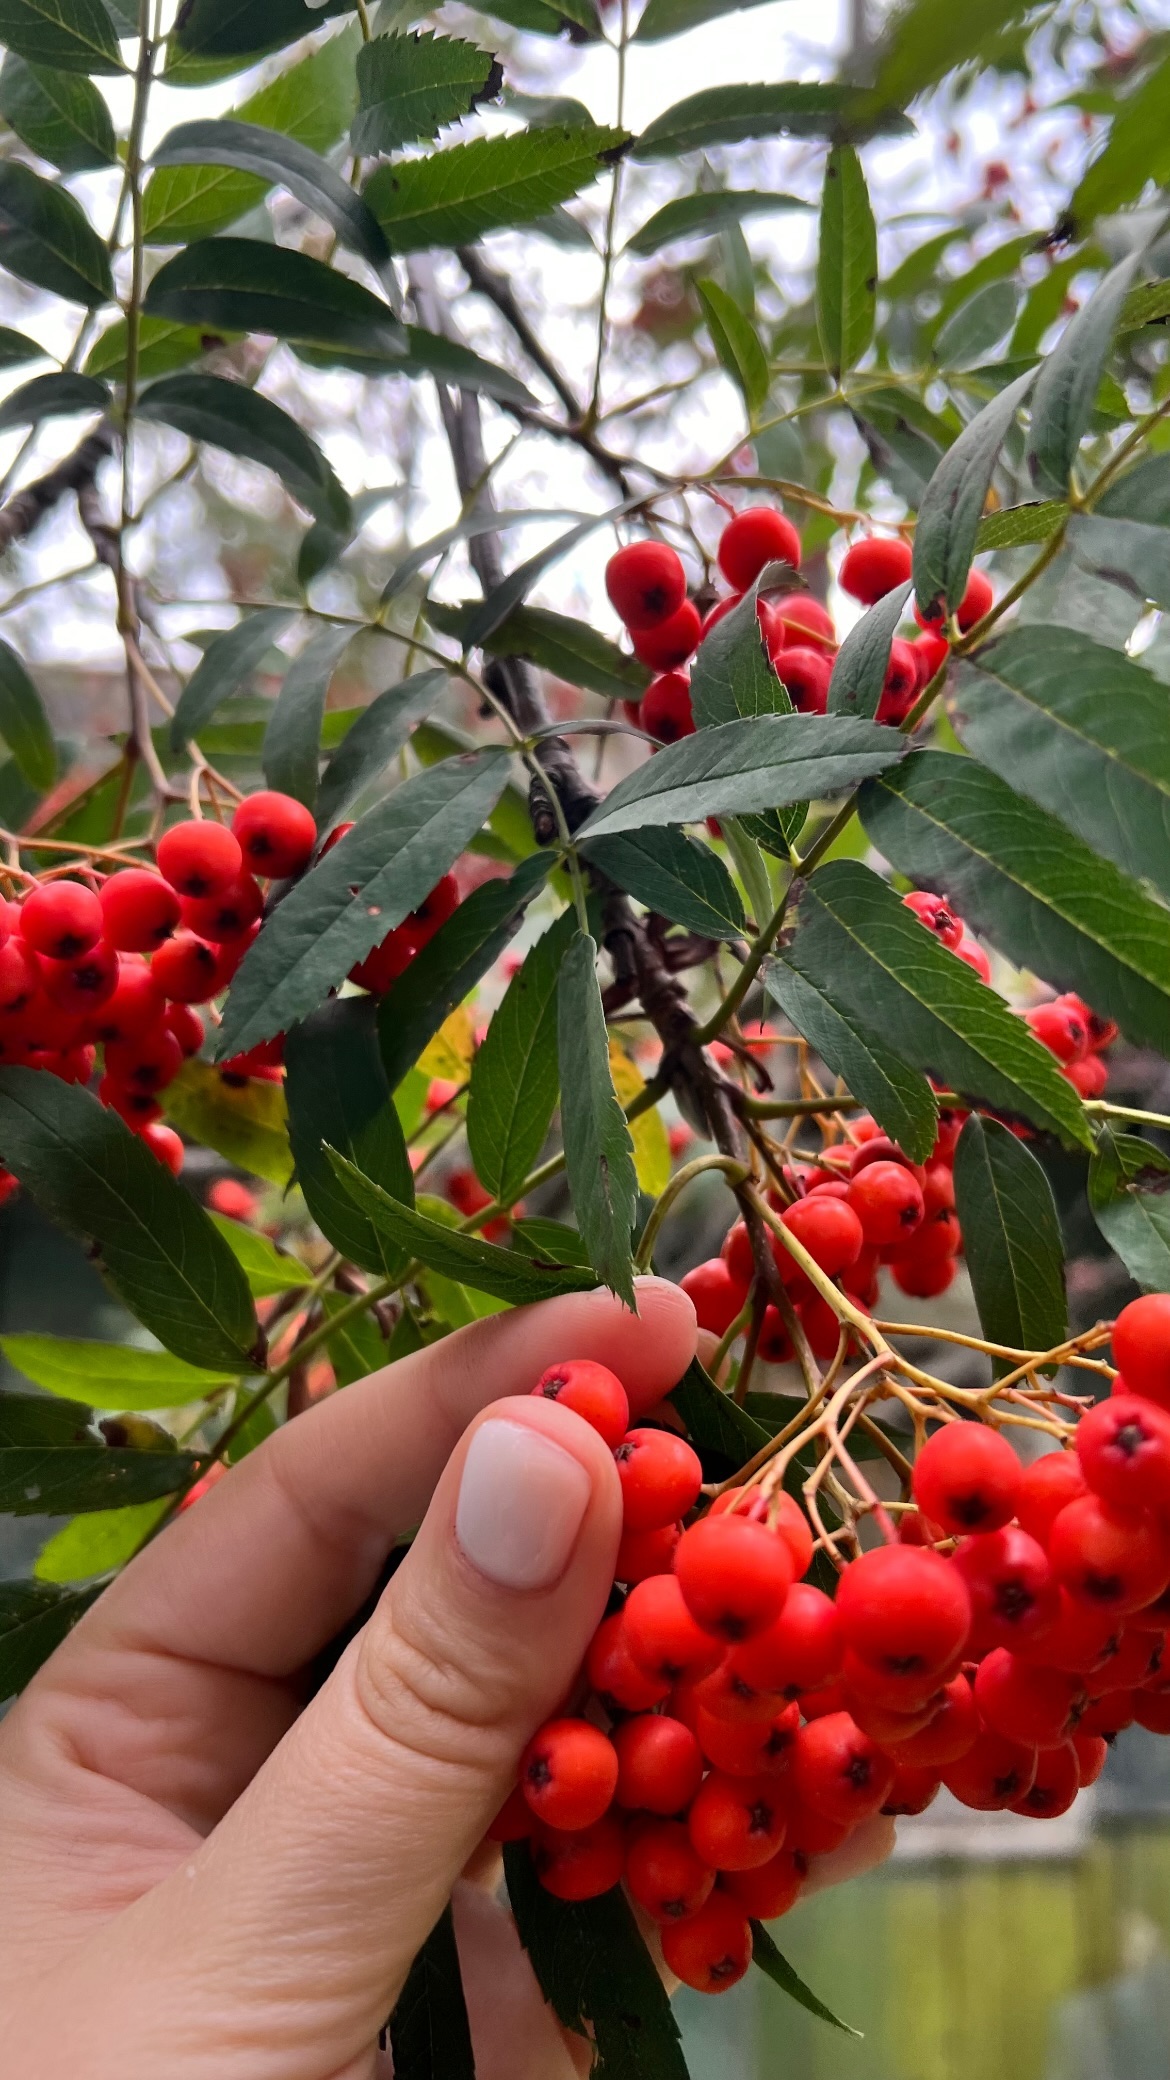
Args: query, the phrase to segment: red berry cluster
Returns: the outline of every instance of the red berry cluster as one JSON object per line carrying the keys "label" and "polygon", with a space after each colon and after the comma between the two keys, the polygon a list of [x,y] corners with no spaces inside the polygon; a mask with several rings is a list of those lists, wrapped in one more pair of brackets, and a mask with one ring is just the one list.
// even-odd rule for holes
{"label": "red berry cluster", "polygon": [[[395,928],[362,960],[349,971],[349,978],[374,995],[382,996],[407,969],[416,956],[454,912],[459,902],[458,884],[453,873],[447,872],[420,906]],[[342,825],[331,837],[331,845],[353,825]]]}
{"label": "red berry cluster", "polygon": [[1112,1736],[1133,1722],[1170,1733],[1170,1675],[1162,1666],[1170,1608],[1170,1295],[1134,1301],[1116,1321],[1113,1352],[1124,1369],[1111,1395],[1080,1420],[1075,1445],[1024,1467],[1002,1434],[978,1421],[946,1420],[919,1450],[900,1537],[845,1564],[832,1597],[806,1580],[815,1542],[802,1510],[781,1487],[732,1487],[696,1518],[703,1473],[692,1447],[669,1429],[628,1428],[628,1400],[616,1376],[589,1360],[554,1366],[532,1391],[558,1399],[590,1423],[613,1449],[624,1499],[624,1530],[615,1570],[617,1604],[596,1631],[573,1706],[541,1728],[522,1756],[518,1784],[490,1831],[494,1840],[528,1840],[541,1883],[561,1900],[586,1900],[620,1883],[659,1924],[666,1965],[689,1986],[718,1993],[740,1979],[751,1960],[751,1921],[782,1915],[799,1896],[811,1858],[835,1850],[867,1818],[923,1812],[943,1784],[968,1807],[1055,1818],[1099,1775]]}

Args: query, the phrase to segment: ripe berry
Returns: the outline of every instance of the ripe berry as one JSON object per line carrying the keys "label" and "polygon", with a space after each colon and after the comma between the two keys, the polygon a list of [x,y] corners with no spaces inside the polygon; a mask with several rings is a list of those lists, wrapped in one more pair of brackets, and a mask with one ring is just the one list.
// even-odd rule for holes
{"label": "ripe berry", "polygon": [[837,1602],[846,1643],[868,1664],[893,1674],[944,1669],[960,1653],[967,1639],[972,1615],[970,1596],[960,1573],[934,1551],[887,1545],[867,1552],[848,1566],[839,1580]]}
{"label": "ripe berry", "polygon": [[1099,1055],[1091,1054],[1082,1061],[1063,1066],[1062,1073],[1083,1100],[1095,1100],[1102,1096],[1108,1084],[1108,1067]]}
{"label": "ripe berry", "polygon": [[766,1630],[779,1614],[794,1577],[794,1564],[789,1548],[780,1536],[740,1514],[709,1515],[683,1533],[673,1564],[687,1606],[698,1625],[724,1641],[739,1642]]}
{"label": "ripe berry", "polygon": [[919,691],[918,662],[914,646],[907,641],[895,638],[891,644],[890,655],[875,720],[894,727],[903,721],[913,705]]}
{"label": "ripe berry", "polygon": [[531,1741],[520,1759],[519,1780],[523,1795],[537,1818],[550,1827],[567,1830],[585,1829],[601,1818],[612,1802],[618,1779],[618,1759],[612,1742],[596,1728],[582,1719],[562,1718],[549,1721]]}
{"label": "ripe berry", "polygon": [[154,1121],[143,1127],[139,1137],[154,1156],[176,1177],[181,1173],[185,1155],[184,1143],[178,1133],[161,1121]]}
{"label": "ripe berry", "polygon": [[1016,1524],[961,1540],[952,1563],[964,1580],[970,1595],[973,1613],[973,1642],[977,1650],[1000,1646],[1015,1648],[1043,1640],[1055,1625],[1059,1612],[1059,1598],[1045,1550]]}
{"label": "ripe berry", "polygon": [[1170,1506],[1170,1414],[1148,1399],[1137,1395],[1116,1394],[1110,1400],[1099,1403],[1079,1420],[1075,1441],[1077,1454],[1088,1485],[1106,1503],[1122,1511],[1160,1510]]}
{"label": "ripe berry", "polygon": [[837,634],[831,615],[821,601],[809,594],[796,592],[763,601],[761,622],[770,656],[774,665],[778,652],[787,646],[811,648],[816,651],[836,650]]}
{"label": "ripe berry", "polygon": [[[794,1702],[775,1712],[775,1699],[771,1717],[734,1719],[702,1706],[697,1713],[696,1732],[703,1754],[716,1769],[733,1776],[753,1777],[782,1775],[787,1772],[800,1722],[799,1706]],[[719,1680],[720,1670],[701,1687],[701,1691]]]}
{"label": "ripe berry", "polygon": [[832,672],[832,662],[830,658],[806,646],[785,646],[772,661],[795,709],[803,713],[822,714],[827,712],[829,688]]}
{"label": "ripe berry", "polygon": [[102,915],[102,935],[117,951],[151,953],[167,939],[179,923],[181,910],[180,899],[173,888],[159,874],[133,868],[116,872],[103,884],[99,898]]}
{"label": "ripe berry", "polygon": [[24,1008],[33,998],[40,984],[40,978],[35,955],[22,939],[10,936],[0,948],[0,1011],[14,1013]]}
{"label": "ripe berry", "polygon": [[1033,1007],[1025,1013],[1025,1020],[1036,1039],[1063,1064],[1071,1064],[1083,1060],[1089,1050],[1089,1037],[1087,1027],[1077,1011],[1066,1002],[1057,1001]]}
{"label": "ripe berry", "polygon": [[[965,633],[988,612],[994,601],[994,591],[988,578],[980,570],[971,570],[956,617],[960,630]],[[932,630],[941,626],[946,617],[945,607],[940,600],[931,613],[924,613],[916,604],[914,608],[915,617],[923,629]]]}
{"label": "ripe berry", "polygon": [[184,897],[205,897],[225,893],[239,878],[243,864],[242,848],[233,832],[213,821],[199,820],[176,824],[162,834],[157,847],[158,866],[165,880]]}
{"label": "ripe berry", "polygon": [[1078,1777],[1081,1788],[1086,1788],[1098,1779],[1108,1758],[1109,1748],[1104,1738],[1079,1731],[1073,1736],[1072,1744],[1078,1765]]}
{"label": "ripe berry", "polygon": [[830,1854],[842,1845],[852,1832],[855,1823],[851,1820],[835,1820],[798,1804],[793,1809],[786,1838],[786,1850],[807,1863],[808,1859]]}
{"label": "ripe berry", "polygon": [[206,1003],[220,985],[220,965],[219,950],[186,930],[177,933],[160,948],[152,960],[152,972],[157,984],[168,998],[186,1004]]}
{"label": "ripe berry", "polygon": [[676,1523],[648,1531],[623,1530],[614,1571],[614,1580],[632,1585],[653,1575],[666,1574],[672,1572],[674,1555],[681,1533]]}
{"label": "ripe berry", "polygon": [[1170,1293],[1145,1294],[1122,1309],[1114,1324],[1112,1338],[1113,1355],[1130,1392],[1146,1396],[1170,1409]]}
{"label": "ripe berry", "polygon": [[689,676],[683,672],[672,671],[660,675],[652,680],[643,697],[640,707],[640,726],[667,744],[693,733],[695,728],[690,692]]}
{"label": "ripe berry", "polygon": [[669,1924],[695,1915],[712,1894],[716,1873],[695,1853],[685,1825],[668,1819],[632,1829],[626,1855],[625,1881],[632,1898],[658,1922]]}
{"label": "ripe berry", "polygon": [[375,995],[383,995],[406,970],[417,951],[416,941],[408,924],[404,923],[396,927],[367,955],[350,969],[348,978]]}
{"label": "ripe berry", "polygon": [[946,664],[950,654],[950,646],[946,635],[925,631],[917,637],[912,646],[916,654],[919,691],[924,690],[942,666]]}
{"label": "ripe berry", "polygon": [[1111,1692],[1088,1705],[1079,1722],[1078,1731],[1110,1740],[1117,1734],[1133,1724],[1136,1718],[1140,1693],[1131,1690]]}
{"label": "ripe berry", "polygon": [[105,1061],[108,1075],[124,1088],[154,1093],[165,1088],[174,1080],[182,1064],[181,1049],[173,1034],[160,1024],[150,1032],[128,1040],[109,1043],[106,1048]]}
{"label": "ripe berry", "polygon": [[765,1633],[735,1649],[728,1658],[729,1669],[760,1690],[789,1701],[836,1680],[842,1671],[845,1641],[837,1606],[820,1589],[799,1581],[790,1588],[779,1616]]}
{"label": "ripe berry", "polygon": [[590,1827],[566,1833],[546,1826],[537,1827],[532,1838],[532,1859],[541,1884],[555,1897],[567,1902],[578,1902],[597,1897],[613,1889],[621,1881],[625,1860],[625,1834],[621,1822],[608,1813]]}
{"label": "ripe berry", "polygon": [[662,542],[647,540],[631,544],[617,551],[607,562],[605,579],[608,596],[619,617],[630,630],[644,630],[663,623],[681,607],[686,597],[686,578],[684,568],[675,550]]}
{"label": "ripe berry", "polygon": [[258,883],[250,873],[244,873],[225,891],[206,897],[184,899],[182,905],[182,922],[184,927],[205,939],[218,943],[244,932],[261,917],[263,906],[263,897]]}
{"label": "ripe berry", "polygon": [[753,1920],[767,1921],[781,1917],[796,1903],[808,1874],[807,1858],[785,1846],[766,1864],[749,1871],[725,1873],[720,1879],[720,1890],[731,1896]]}
{"label": "ripe berry", "polygon": [[728,1265],[720,1258],[713,1258],[697,1266],[680,1280],[682,1290],[687,1293],[695,1308],[698,1327],[722,1337],[742,1310],[747,1296],[747,1289],[735,1276]]}
{"label": "ripe berry", "polygon": [[701,617],[693,601],[685,599],[676,611],[652,627],[632,630],[634,655],[658,674],[672,672],[691,657],[698,645],[701,633]]}
{"label": "ripe berry", "polygon": [[611,1450],[621,1444],[629,1425],[629,1404],[623,1385],[609,1369],[593,1361],[583,1359],[563,1362],[546,1370],[532,1390],[534,1396],[555,1401],[574,1412],[599,1433]]}
{"label": "ripe berry", "polygon": [[728,1990],[744,1976],[752,1959],[752,1933],[748,1917],[738,1903],[717,1890],[696,1913],[684,1920],[662,1927],[662,1949],[665,1966],[684,1984],[702,1993],[715,1994]]}
{"label": "ripe berry", "polygon": [[648,1712],[629,1719],[617,1727],[612,1738],[618,1764],[616,1803],[623,1808],[648,1811],[666,1818],[686,1810],[696,1794],[703,1777],[703,1757],[695,1734],[676,1718]]}
{"label": "ripe berry", "polygon": [[959,1760],[970,1751],[980,1733],[980,1721],[972,1686],[965,1675],[959,1674],[943,1687],[940,1700],[926,1726],[901,1743],[898,1750],[899,1765],[941,1770]]}
{"label": "ripe berry", "polygon": [[[861,1221],[852,1205],[844,1199],[819,1192],[785,1209],[780,1221],[804,1247],[820,1268],[831,1278],[836,1278],[856,1262],[861,1253],[864,1239]],[[788,1284],[800,1275],[800,1268],[777,1237],[775,1253],[782,1275]]]}
{"label": "ripe berry", "polygon": [[1035,1780],[1038,1764],[1037,1750],[993,1731],[984,1731],[962,1758],[943,1770],[943,1783],[958,1801],[969,1808],[980,1811],[1006,1810],[1026,1794]]}
{"label": "ripe berry", "polygon": [[672,1432],[643,1428],[630,1430],[613,1452],[622,1489],[625,1529],[646,1532],[675,1522],[693,1508],[702,1484],[702,1464],[692,1447]]}
{"label": "ripe berry", "polygon": [[936,1431],[918,1454],[913,1473],[913,1495],[923,1512],[944,1530],[954,1535],[995,1530],[1013,1518],[1021,1474],[1020,1461],[1004,1437],[981,1423],[959,1421]]}
{"label": "ripe berry", "polygon": [[907,1250],[891,1261],[891,1274],[895,1283],[901,1291],[914,1298],[933,1298],[946,1291],[953,1282],[957,1272],[957,1266],[954,1257],[929,1257],[924,1259]]}
{"label": "ripe berry", "polygon": [[697,1625],[686,1606],[677,1580],[673,1575],[652,1576],[632,1587],[623,1612],[623,1624],[627,1646],[635,1663],[646,1675],[673,1684],[690,1675],[706,1675],[716,1666],[722,1654],[719,1643]]}
{"label": "ripe berry", "polygon": [[1116,1645],[1118,1620],[1070,1596],[1065,1589],[1059,1588],[1056,1622],[1044,1626],[1035,1637],[1013,1641],[1001,1638],[995,1644],[1010,1644],[1019,1657],[1086,1678],[1108,1661]]}
{"label": "ripe berry", "polygon": [[693,1847],[703,1860],[719,1870],[744,1870],[764,1864],[783,1846],[786,1826],[786,1799],[777,1779],[769,1777],[746,1778],[713,1771],[704,1781],[689,1811],[688,1826]]}
{"label": "ripe berry", "polygon": [[646,1675],[632,1658],[625,1633],[623,1615],[618,1613],[604,1619],[590,1644],[586,1664],[586,1671],[591,1688],[607,1707],[623,1711],[644,1712],[665,1699],[669,1692],[669,1681]]}
{"label": "ripe berry", "polygon": [[1161,1594],[1170,1580],[1170,1551],[1162,1534],[1152,1522],[1115,1514],[1094,1493],[1068,1504],[1054,1520],[1049,1540],[1049,1556],[1053,1571],[1071,1595],[1095,1607],[1121,1616],[1138,1610]]}
{"label": "ripe berry", "polygon": [[188,1059],[198,1053],[204,1038],[204,1025],[198,1015],[186,1005],[172,1002],[167,1005],[163,1021],[169,1031],[173,1032],[179,1043],[183,1056]]}
{"label": "ripe berry", "polygon": [[308,864],[317,836],[316,823],[309,809],[296,799],[278,791],[262,790],[248,797],[236,808],[232,821],[232,831],[238,841],[245,861],[253,873],[268,878],[282,878],[298,873]]}
{"label": "ripe berry", "polygon": [[804,1726],[797,1737],[792,1768],[795,1792],[800,1802],[827,1819],[855,1824],[881,1810],[893,1782],[894,1764],[859,1727],[848,1712],[837,1710]]}
{"label": "ripe berry", "polygon": [[955,949],[956,957],[972,968],[984,985],[989,985],[991,980],[991,965],[990,958],[976,940],[965,932],[959,946]]}
{"label": "ripe berry", "polygon": [[118,1114],[135,1133],[162,1117],[162,1108],[152,1094],[122,1085],[107,1073],[100,1080],[97,1093],[100,1103]]}
{"label": "ripe berry", "polygon": [[38,953],[59,961],[72,961],[95,946],[102,935],[102,911],[99,899],[91,890],[76,882],[60,880],[35,887],[20,905],[20,929],[25,943]]}
{"label": "ripe berry", "polygon": [[974,1686],[975,1701],[985,1725],[991,1730],[1031,1747],[1052,1747],[1067,1739],[1076,1724],[1083,1698],[1078,1678],[1059,1670],[1045,1668],[1018,1658],[1000,1647],[989,1653],[979,1665]]}
{"label": "ripe berry", "polygon": [[890,1817],[906,1817],[915,1816],[927,1810],[936,1797],[941,1786],[941,1777],[936,1769],[903,1764],[899,1761],[891,1790],[881,1810]]}
{"label": "ripe berry", "polygon": [[89,1024],[93,1039],[106,1043],[131,1041],[140,1038],[162,1024],[167,1001],[146,962],[122,957],[119,962],[115,989]]}
{"label": "ripe berry", "polygon": [[739,592],[747,591],[770,562],[784,562],[799,570],[801,561],[801,541],[796,529],[782,513],[768,507],[753,507],[738,513],[723,530],[717,551],[719,565],[729,583]]}
{"label": "ripe berry", "polygon": [[448,871],[405,921],[417,950],[425,945],[454,913],[459,903],[459,887],[455,874]]}
{"label": "ripe berry", "polygon": [[923,924],[936,935],[949,950],[955,950],[962,940],[964,928],[961,920],[954,913],[944,899],[924,891],[912,891],[903,898],[904,905],[911,909]]}
{"label": "ripe berry", "polygon": [[41,956],[39,965],[43,988],[52,1001],[65,1010],[83,1016],[103,1005],[113,996],[118,980],[118,955],[100,939],[90,950],[70,960],[58,961]]}
{"label": "ripe berry", "polygon": [[854,543],[844,556],[839,575],[839,582],[843,590],[866,606],[872,605],[910,578],[912,566],[912,551],[909,543],[900,538],[869,537]]}
{"label": "ripe berry", "polygon": [[955,1674],[954,1662],[945,1670],[915,1670],[904,1674],[873,1667],[849,1648],[845,1652],[842,1681],[849,1697],[905,1717],[912,1716],[928,1707],[933,1710],[940,1700],[944,1682]]}
{"label": "ripe berry", "polygon": [[510,1793],[486,1832],[486,1840],[503,1844],[529,1839],[534,1831],[534,1817],[518,1784]]}
{"label": "ripe berry", "polygon": [[880,1249],[907,1241],[921,1224],[926,1209],[922,1189],[910,1171],[901,1163],[877,1162],[864,1167],[849,1185],[849,1204],[859,1219],[865,1243]]}
{"label": "ripe berry", "polygon": [[1017,1500],[1016,1516],[1020,1526],[1042,1545],[1046,1547],[1054,1521],[1066,1504],[1086,1494],[1087,1486],[1075,1451],[1054,1451],[1045,1454],[1023,1469]]}
{"label": "ripe berry", "polygon": [[1031,1817],[1043,1819],[1059,1817],[1071,1807],[1081,1786],[1077,1754],[1073,1744],[1070,1740],[1039,1754],[1036,1778],[1029,1790],[1013,1804],[1011,1810]]}
{"label": "ripe berry", "polygon": [[787,1362],[793,1355],[793,1348],[788,1329],[783,1317],[774,1305],[770,1304],[765,1309],[757,1345],[757,1355],[762,1363],[775,1365]]}

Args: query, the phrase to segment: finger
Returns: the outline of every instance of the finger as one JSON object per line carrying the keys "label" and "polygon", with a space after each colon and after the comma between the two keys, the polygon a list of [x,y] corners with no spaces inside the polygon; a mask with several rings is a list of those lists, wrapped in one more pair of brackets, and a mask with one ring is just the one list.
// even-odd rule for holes
{"label": "finger", "polygon": [[893,1818],[879,1814],[858,1826],[838,1849],[810,1860],[809,1872],[801,1891],[802,1899],[862,1875],[888,1859],[895,1845],[896,1828]]}
{"label": "finger", "polygon": [[511,1916],[499,1903],[476,1885],[458,1885],[453,1900],[455,1931],[460,1954],[461,1972],[474,2048],[476,2080],[585,2080],[592,2067],[591,2049],[582,2037],[569,2038],[545,2002]]}

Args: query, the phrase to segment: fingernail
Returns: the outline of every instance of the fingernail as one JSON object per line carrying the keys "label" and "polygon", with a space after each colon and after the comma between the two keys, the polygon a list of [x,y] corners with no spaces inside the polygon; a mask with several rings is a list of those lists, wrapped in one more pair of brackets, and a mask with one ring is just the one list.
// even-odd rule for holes
{"label": "fingernail", "polygon": [[464,1463],[455,1516],[455,1534],[468,1560],[489,1580],[507,1589],[528,1590],[552,1587],[564,1573],[590,1500],[591,1478],[577,1459],[533,1428],[495,1418],[479,1427],[472,1440]]}

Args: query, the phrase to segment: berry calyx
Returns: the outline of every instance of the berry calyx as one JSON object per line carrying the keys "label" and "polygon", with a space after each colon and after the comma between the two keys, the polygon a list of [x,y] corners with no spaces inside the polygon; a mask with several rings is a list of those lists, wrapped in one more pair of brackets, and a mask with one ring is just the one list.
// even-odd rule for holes
{"label": "berry calyx", "polygon": [[715,1883],[715,1871],[696,1854],[684,1824],[668,1820],[648,1823],[632,1831],[626,1856],[625,1881],[632,1898],[657,1921],[666,1924],[682,1921],[697,1914],[711,1896]]}
{"label": "berry calyx", "polygon": [[776,1780],[770,1777],[746,1778],[713,1770],[705,1779],[688,1813],[688,1828],[693,1847],[702,1859],[718,1870],[746,1870],[767,1863],[783,1845],[787,1822],[786,1799]]}
{"label": "berry calyx", "polygon": [[750,1965],[752,1954],[752,1933],[748,1917],[737,1901],[716,1890],[699,1910],[686,1919],[663,1927],[661,1939],[664,1963],[679,1981],[695,1990],[710,1994],[725,1992],[742,1978]]}

